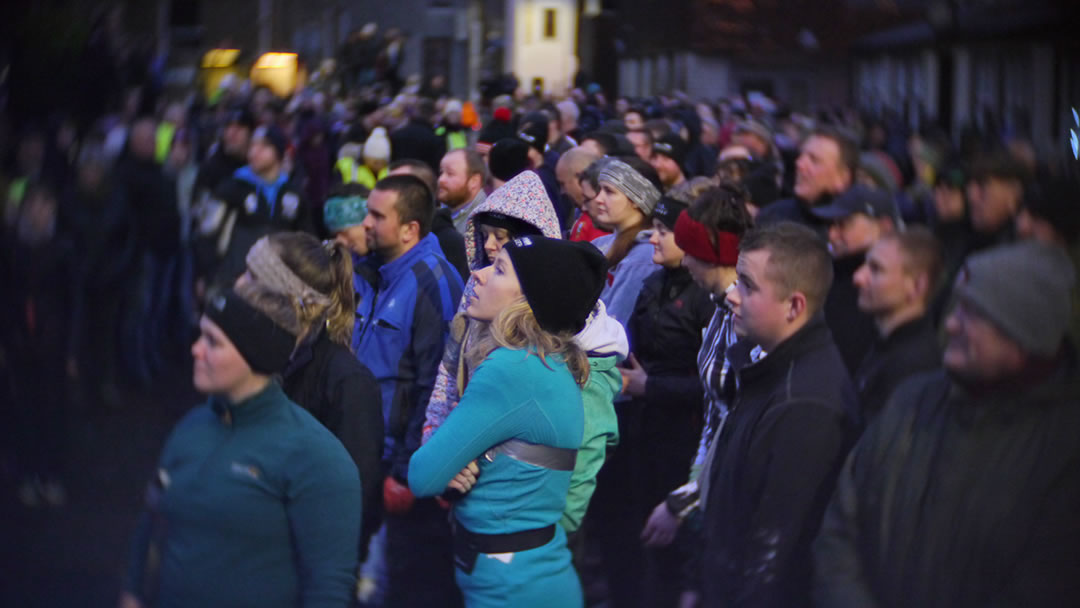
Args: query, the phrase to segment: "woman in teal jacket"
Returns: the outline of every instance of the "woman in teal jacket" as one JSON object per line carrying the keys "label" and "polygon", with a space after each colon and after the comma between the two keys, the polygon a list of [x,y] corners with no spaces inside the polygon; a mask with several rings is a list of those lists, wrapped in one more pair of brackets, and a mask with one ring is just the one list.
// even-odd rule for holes
{"label": "woman in teal jacket", "polygon": [[[488,335],[477,340],[474,347],[487,354],[469,380],[458,406],[409,463],[409,485],[416,496],[435,496],[450,487],[468,493],[453,507],[456,579],[470,607],[582,606],[581,586],[572,567],[564,530],[557,524],[565,508],[570,479],[583,434],[584,416],[580,385],[586,382],[589,364],[585,353],[573,343],[573,336],[583,328],[603,286],[605,259],[594,246],[528,235],[506,244],[492,266],[475,272],[476,290],[465,312],[473,319],[490,322]],[[564,277],[581,277],[568,283]]]}
{"label": "woman in teal jacket", "polygon": [[[155,589],[157,607],[348,607],[352,597],[358,558],[362,492],[357,469],[342,444],[308,412],[289,400],[271,376],[285,367],[297,338],[271,320],[264,311],[292,307],[291,298],[250,284],[230,290],[212,297],[200,325],[201,335],[193,347],[195,388],[211,395],[208,403],[191,411],[172,432],[161,454],[156,481],[148,495],[148,507],[137,529],[130,568],[120,606],[142,607],[148,587]],[[158,545],[160,560],[156,583],[146,583],[146,559],[151,541]]]}

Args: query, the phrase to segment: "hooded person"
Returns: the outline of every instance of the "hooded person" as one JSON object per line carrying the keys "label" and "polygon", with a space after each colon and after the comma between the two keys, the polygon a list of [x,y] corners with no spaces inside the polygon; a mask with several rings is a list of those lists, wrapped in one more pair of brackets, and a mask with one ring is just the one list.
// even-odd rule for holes
{"label": "hooded person", "polygon": [[[589,356],[590,376],[583,388],[585,404],[585,433],[571,481],[570,494],[562,524],[569,533],[579,528],[595,486],[595,476],[604,461],[607,447],[617,443],[617,422],[612,401],[621,388],[621,377],[616,365],[626,358],[629,349],[625,332],[620,324],[607,314],[604,304],[599,301],[587,318],[585,327],[574,340]],[[477,271],[491,264],[498,251],[513,238],[531,234],[556,239],[561,238],[557,219],[542,183],[534,173],[525,171],[494,191],[471,215],[466,233],[466,251],[472,270]],[[427,441],[458,404],[465,384],[472,372],[464,355],[479,331],[478,323],[467,318],[465,311],[475,291],[476,279],[474,275],[467,281],[458,313],[451,324],[450,334],[427,409],[422,438]]]}

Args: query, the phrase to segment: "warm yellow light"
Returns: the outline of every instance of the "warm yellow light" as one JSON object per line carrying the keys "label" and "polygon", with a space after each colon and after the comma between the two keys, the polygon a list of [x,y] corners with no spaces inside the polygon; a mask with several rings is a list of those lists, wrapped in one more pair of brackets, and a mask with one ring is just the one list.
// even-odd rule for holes
{"label": "warm yellow light", "polygon": [[264,53],[253,65],[250,75],[251,83],[256,86],[264,86],[280,97],[286,97],[292,93],[300,83],[302,79],[298,65],[298,58],[296,53]]}
{"label": "warm yellow light", "polygon": [[273,52],[262,54],[253,66],[256,69],[262,69],[295,68],[297,63],[297,55],[294,53],[284,53]]}
{"label": "warm yellow light", "polygon": [[212,49],[204,55],[202,62],[202,68],[224,68],[232,66],[241,52],[237,49]]}

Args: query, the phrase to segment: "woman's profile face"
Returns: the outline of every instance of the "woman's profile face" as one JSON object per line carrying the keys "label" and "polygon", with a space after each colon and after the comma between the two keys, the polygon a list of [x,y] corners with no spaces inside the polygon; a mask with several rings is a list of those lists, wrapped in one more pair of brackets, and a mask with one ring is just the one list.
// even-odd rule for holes
{"label": "woman's profile face", "polygon": [[494,264],[473,272],[476,281],[475,292],[465,312],[470,318],[482,321],[493,321],[502,310],[523,299],[523,293],[517,276],[507,252],[503,250],[496,255]]}
{"label": "woman's profile face", "polygon": [[611,184],[607,182],[601,182],[599,192],[595,198],[596,210],[596,220],[600,223],[615,227],[624,225],[633,214],[642,214],[625,195]]}
{"label": "woman's profile face", "polygon": [[224,394],[246,381],[253,373],[250,367],[221,329],[204,315],[200,321],[200,335],[192,347],[192,354],[194,359],[193,372],[193,382],[197,390],[206,394]]}
{"label": "woman's profile face", "polygon": [[504,228],[500,228],[483,224],[479,224],[479,230],[483,243],[483,248],[486,254],[488,261],[493,261],[506,243],[510,240],[511,236],[508,230]]}

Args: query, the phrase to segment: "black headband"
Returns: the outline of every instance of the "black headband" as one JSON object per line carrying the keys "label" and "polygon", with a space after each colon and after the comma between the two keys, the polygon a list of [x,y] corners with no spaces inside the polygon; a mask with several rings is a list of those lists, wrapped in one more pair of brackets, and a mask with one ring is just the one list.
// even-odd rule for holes
{"label": "black headband", "polygon": [[275,323],[267,316],[243,300],[231,288],[220,292],[210,298],[205,314],[212,321],[224,332],[254,372],[269,375],[282,372],[288,363],[296,343],[296,337]]}

